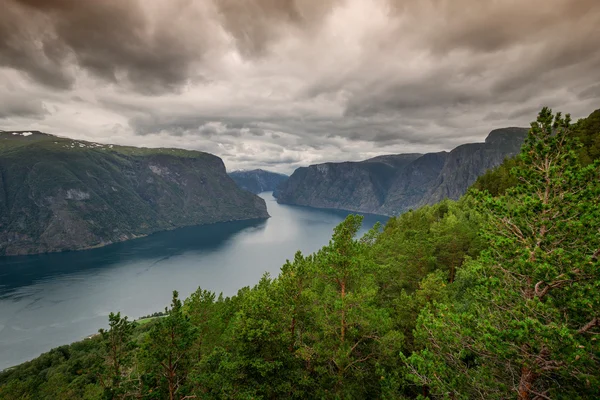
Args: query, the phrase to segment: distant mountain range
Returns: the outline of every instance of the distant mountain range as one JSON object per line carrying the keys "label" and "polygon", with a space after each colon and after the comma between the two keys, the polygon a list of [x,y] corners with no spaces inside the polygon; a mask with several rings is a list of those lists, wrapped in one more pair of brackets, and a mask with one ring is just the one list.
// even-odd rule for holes
{"label": "distant mountain range", "polygon": [[96,247],[178,227],[236,220],[268,218],[264,200],[239,188],[227,174],[222,159],[208,153],[175,149],[153,149],[107,145],[63,138],[39,132],[0,132],[0,254],[10,255],[75,250]]}
{"label": "distant mountain range", "polygon": [[230,172],[229,175],[241,188],[256,194],[268,191],[276,191],[281,183],[285,182],[289,177],[286,175],[258,169],[252,170],[241,170]]}
{"label": "distant mountain range", "polygon": [[505,128],[492,131],[483,143],[474,143],[461,145],[449,152],[443,152],[423,154],[406,154],[381,156],[359,162],[325,163],[297,169],[278,189],[278,203],[291,204],[321,208],[329,208],[386,215],[397,215],[410,209],[414,209],[426,204],[433,204],[445,198],[457,199],[467,191],[477,178],[488,170],[501,164],[503,160],[518,153],[528,132],[528,128]]}
{"label": "distant mountain range", "polygon": [[28,254],[91,248],[183,226],[235,220],[268,218],[265,202],[252,193],[275,191],[280,203],[389,215],[393,215],[447,198],[456,199],[482,174],[518,152],[527,132],[526,128],[506,128],[491,132],[484,143],[465,144],[449,152],[414,154],[386,155],[359,162],[328,163],[299,168],[290,176],[262,170],[234,171],[228,175],[221,159],[208,153],[175,149],[153,149],[107,145],[63,138],[35,131],[0,132],[0,255]]}

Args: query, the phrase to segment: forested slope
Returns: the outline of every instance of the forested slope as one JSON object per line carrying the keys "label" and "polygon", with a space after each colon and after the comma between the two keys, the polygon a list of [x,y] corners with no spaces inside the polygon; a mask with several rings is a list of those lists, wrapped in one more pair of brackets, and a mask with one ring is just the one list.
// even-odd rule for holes
{"label": "forested slope", "polygon": [[355,237],[362,219],[351,215],[335,229],[330,243],[313,255],[298,254],[283,266],[277,279],[265,275],[255,287],[241,289],[236,296],[225,298],[200,289],[182,302],[175,292],[166,317],[138,327],[117,314],[110,317],[110,328],[99,337],[51,351],[37,359],[0,374],[0,397],[8,399],[32,398],[55,399],[79,398],[210,399],[308,398],[356,399],[371,398],[403,399],[418,398],[445,399],[588,399],[600,397],[600,262],[600,165],[583,160],[569,120],[544,108],[532,128],[513,171],[516,184],[499,197],[476,189],[456,202],[448,200],[391,218],[384,227],[376,227],[360,239]]}

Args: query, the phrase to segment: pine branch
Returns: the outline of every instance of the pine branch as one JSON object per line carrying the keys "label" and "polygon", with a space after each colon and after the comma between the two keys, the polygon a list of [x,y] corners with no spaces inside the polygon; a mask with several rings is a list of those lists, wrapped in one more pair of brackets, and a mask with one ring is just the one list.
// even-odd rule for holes
{"label": "pine branch", "polygon": [[578,331],[578,333],[582,334],[597,326],[600,326],[600,319],[599,319],[596,317],[593,318],[593,319],[581,328]]}

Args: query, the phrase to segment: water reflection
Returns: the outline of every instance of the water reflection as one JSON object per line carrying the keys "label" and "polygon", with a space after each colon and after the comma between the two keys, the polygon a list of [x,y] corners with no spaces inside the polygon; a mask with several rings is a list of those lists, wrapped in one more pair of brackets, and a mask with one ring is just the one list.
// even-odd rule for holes
{"label": "water reflection", "polygon": [[152,260],[148,265],[148,269],[157,264],[175,256],[188,252],[196,251],[202,253],[217,251],[228,243],[234,235],[246,229],[256,232],[266,227],[266,220],[253,220],[231,222],[202,226],[187,227],[171,231],[161,232],[142,238],[85,251],[56,253],[28,256],[0,257],[0,298],[13,295],[15,289],[60,276],[100,269],[104,270],[126,263],[142,262],[146,260]]}

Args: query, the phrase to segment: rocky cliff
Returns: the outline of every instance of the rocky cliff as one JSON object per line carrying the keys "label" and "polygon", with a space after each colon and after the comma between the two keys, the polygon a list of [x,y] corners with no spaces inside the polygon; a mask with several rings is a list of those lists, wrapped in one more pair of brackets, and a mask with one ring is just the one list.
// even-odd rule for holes
{"label": "rocky cliff", "polygon": [[256,194],[268,191],[276,191],[280,184],[288,179],[287,175],[272,172],[259,169],[253,170],[243,170],[230,172],[229,175],[241,188]]}
{"label": "rocky cliff", "polygon": [[222,159],[207,153],[174,149],[153,149],[105,145],[62,138],[38,132],[0,132],[0,254],[13,255],[84,249],[108,244],[178,227],[236,220],[268,218],[265,201],[239,188],[227,175]]}
{"label": "rocky cliff", "polygon": [[280,188],[278,194],[278,201],[282,203],[324,208],[331,208],[387,215],[395,215],[426,204],[433,204],[445,198],[458,199],[478,177],[489,169],[499,165],[506,157],[510,157],[518,153],[527,133],[527,128],[506,128],[492,131],[484,143],[465,144],[449,152],[422,154],[406,154],[382,156],[360,162],[326,163],[297,169]]}

